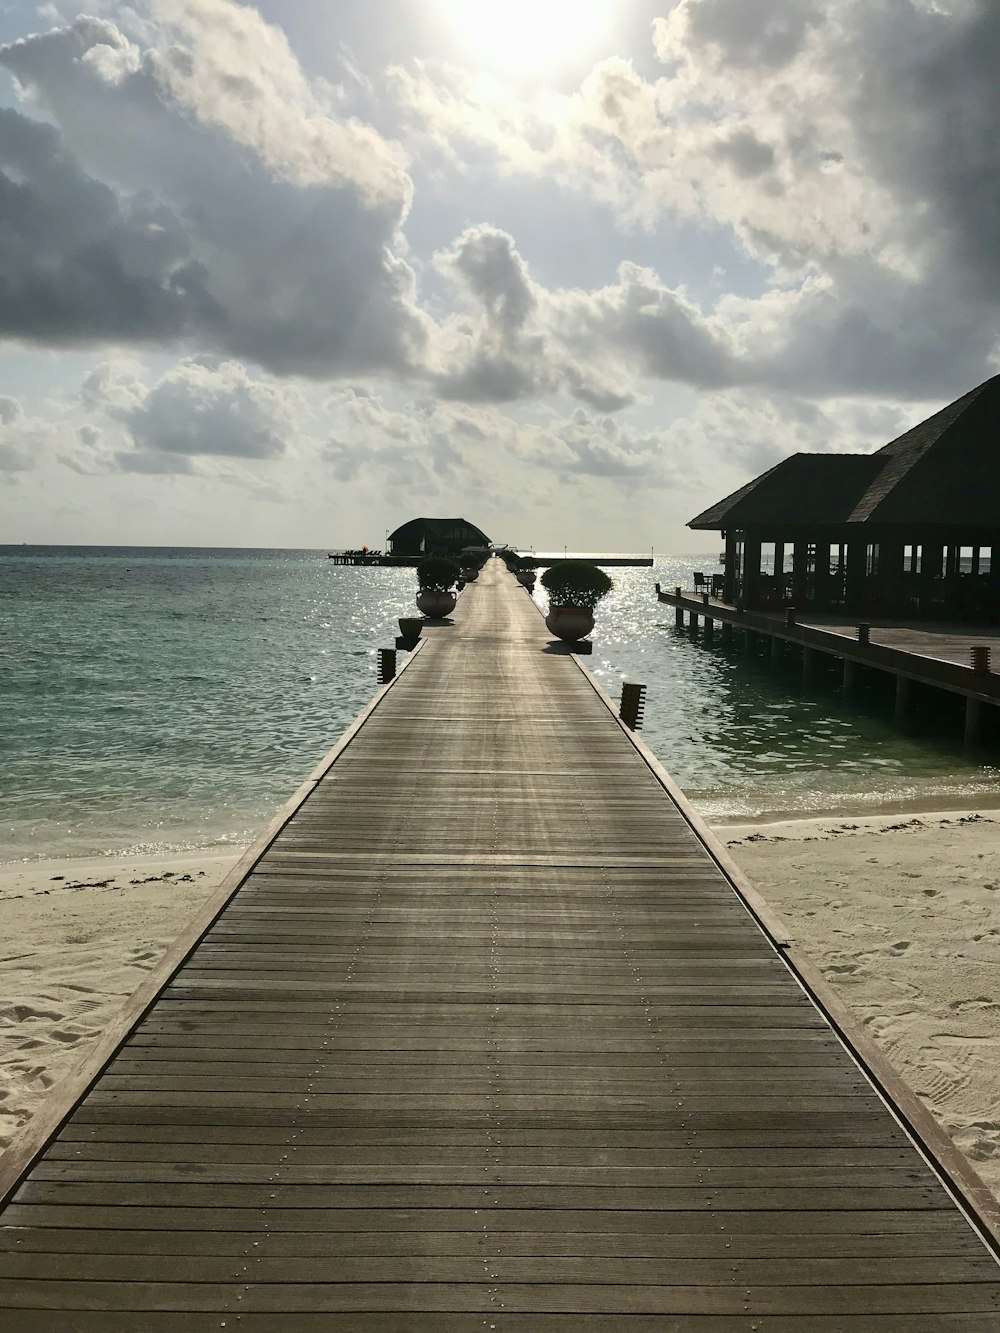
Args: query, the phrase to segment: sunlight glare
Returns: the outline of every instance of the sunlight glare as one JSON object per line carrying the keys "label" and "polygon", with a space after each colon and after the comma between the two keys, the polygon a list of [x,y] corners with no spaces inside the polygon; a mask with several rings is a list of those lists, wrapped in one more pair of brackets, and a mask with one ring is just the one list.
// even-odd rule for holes
{"label": "sunlight glare", "polygon": [[452,0],[445,0],[445,19],[461,47],[475,60],[514,72],[528,73],[559,69],[596,54],[603,40],[610,35],[615,7],[613,0]]}

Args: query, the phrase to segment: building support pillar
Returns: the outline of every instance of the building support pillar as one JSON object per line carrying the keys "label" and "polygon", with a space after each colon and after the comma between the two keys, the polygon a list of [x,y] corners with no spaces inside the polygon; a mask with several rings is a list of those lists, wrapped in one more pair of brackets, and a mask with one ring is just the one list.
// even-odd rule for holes
{"label": "building support pillar", "polygon": [[736,564],[737,544],[735,532],[726,531],[725,535],[725,552],[723,600],[731,605],[735,602],[737,594],[736,579]]}
{"label": "building support pillar", "polygon": [[969,695],[966,700],[964,740],[967,747],[976,747],[982,743],[986,710],[986,705],[983,700]]}
{"label": "building support pillar", "polygon": [[909,716],[913,692],[913,680],[899,673],[896,678],[894,714],[894,723],[901,728],[905,727]]}

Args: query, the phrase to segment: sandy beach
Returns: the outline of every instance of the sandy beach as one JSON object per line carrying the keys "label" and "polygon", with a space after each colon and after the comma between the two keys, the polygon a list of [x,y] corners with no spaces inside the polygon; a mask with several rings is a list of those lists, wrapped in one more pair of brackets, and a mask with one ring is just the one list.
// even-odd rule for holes
{"label": "sandy beach", "polygon": [[[967,811],[717,825],[718,836],[799,942],[998,1195],[1000,1181],[1000,813]],[[36,862],[0,867],[0,932],[4,983],[0,1014],[0,1148],[25,1124],[54,1083],[82,1059],[109,1019],[235,861],[236,853],[194,854],[153,861],[102,858],[75,862]]]}
{"label": "sandy beach", "polygon": [[236,860],[239,853],[200,853],[146,860],[133,858],[45,861],[0,865],[0,972],[0,1150],[30,1118],[51,1087],[82,1060],[114,1014]]}

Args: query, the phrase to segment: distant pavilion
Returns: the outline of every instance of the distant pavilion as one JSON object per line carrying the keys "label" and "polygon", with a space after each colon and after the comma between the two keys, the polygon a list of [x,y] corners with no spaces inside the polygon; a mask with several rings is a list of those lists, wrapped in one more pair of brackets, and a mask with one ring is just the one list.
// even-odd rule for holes
{"label": "distant pavilion", "polygon": [[421,517],[408,521],[388,536],[389,549],[392,555],[409,557],[431,555],[457,557],[465,548],[472,547],[487,548],[490,543],[489,538],[478,528],[462,518],[451,519],[425,518]]}
{"label": "distant pavilion", "polygon": [[754,610],[786,607],[902,618],[944,618],[983,622],[1000,622],[1000,379],[997,375],[871,455],[794,454],[699,515],[687,525],[695,530],[721,530],[725,540],[724,600]]}

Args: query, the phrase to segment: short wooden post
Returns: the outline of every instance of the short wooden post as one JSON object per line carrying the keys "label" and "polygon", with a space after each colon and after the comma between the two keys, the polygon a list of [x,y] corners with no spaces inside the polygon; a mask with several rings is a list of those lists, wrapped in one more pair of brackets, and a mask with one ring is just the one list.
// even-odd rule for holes
{"label": "short wooden post", "polygon": [[684,624],[684,612],[682,606],[677,606],[675,609],[675,626],[678,628],[683,628]]}
{"label": "short wooden post", "polygon": [[631,683],[625,682],[622,686],[622,690],[620,706],[620,717],[624,724],[634,731],[640,729],[642,725],[644,711],[646,688],[644,684]]}
{"label": "short wooden post", "polygon": [[978,675],[991,674],[991,647],[987,645],[975,645],[970,648],[970,665],[974,673]]}
{"label": "short wooden post", "polygon": [[396,672],[396,649],[379,648],[378,653],[378,665],[377,680],[378,684],[385,684],[394,679]]}
{"label": "short wooden post", "polygon": [[897,726],[903,726],[908,718],[912,696],[912,689],[913,683],[911,678],[898,674],[896,678],[895,703],[894,710],[894,720]]}
{"label": "short wooden post", "polygon": [[795,607],[786,607],[784,617],[786,626],[793,627],[796,623],[796,616],[797,612]]}
{"label": "short wooden post", "polygon": [[689,625],[692,630],[697,629],[699,622],[699,616],[697,612],[691,611],[689,614]]}
{"label": "short wooden post", "polygon": [[860,644],[867,644],[870,642],[870,632],[871,628],[870,624],[860,623],[857,627],[857,639]]}
{"label": "short wooden post", "polygon": [[706,638],[710,638],[714,637],[714,631],[715,623],[713,619],[707,616],[704,621],[704,631]]}
{"label": "short wooden post", "polygon": [[703,605],[708,606],[710,602],[710,594],[707,592],[703,592],[701,595]]}

